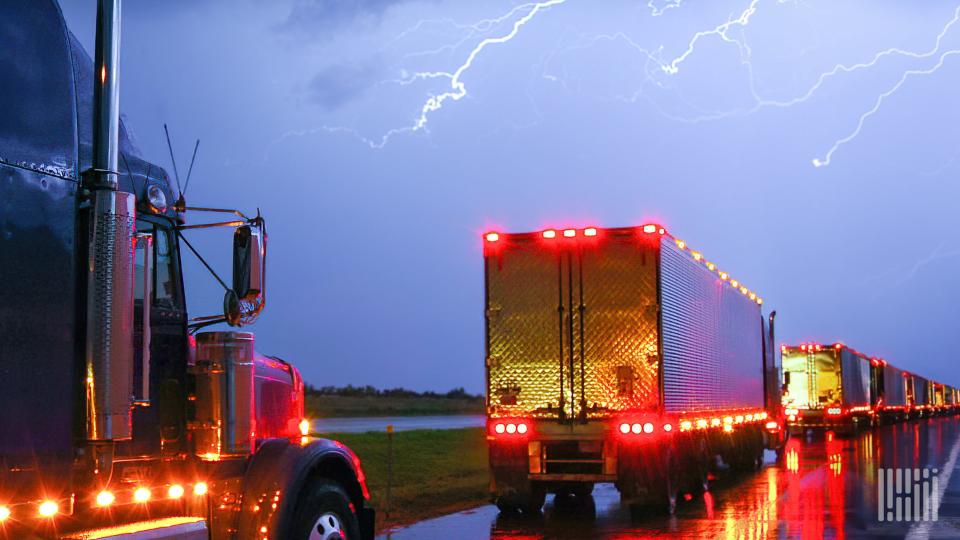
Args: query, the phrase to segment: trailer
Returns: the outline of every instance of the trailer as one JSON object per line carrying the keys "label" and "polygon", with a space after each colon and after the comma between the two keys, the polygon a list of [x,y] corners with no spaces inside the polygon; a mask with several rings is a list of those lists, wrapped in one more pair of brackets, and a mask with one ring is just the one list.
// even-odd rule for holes
{"label": "trailer", "polygon": [[911,374],[910,379],[912,383],[912,393],[913,397],[912,412],[912,417],[926,417],[931,416],[932,412],[931,401],[931,386],[929,380],[919,375]]}
{"label": "trailer", "polygon": [[807,343],[795,346],[783,345],[781,351],[783,359],[784,401],[789,429],[793,432],[801,432],[809,428],[830,429],[842,432],[854,432],[859,426],[872,423],[875,413],[871,396],[871,362],[865,355],[839,342],[829,346],[816,343]]}
{"label": "trailer", "polygon": [[[256,320],[266,305],[266,223],[262,216],[232,210],[190,206],[164,169],[138,153],[119,114],[120,1],[98,0],[96,65],[69,30],[54,0],[0,1],[1,116],[0,127],[0,280],[5,288],[0,314],[0,538],[276,540],[319,538],[373,538],[374,516],[358,456],[338,442],[308,437],[310,423],[304,416],[304,382],[292,363],[256,353],[254,334],[238,329]],[[193,233],[220,229],[233,245],[232,281],[207,266],[225,290],[222,314],[188,317],[180,255],[199,255],[188,239]]]}
{"label": "trailer", "polygon": [[908,416],[910,409],[907,399],[907,384],[903,371],[882,359],[871,358],[871,404],[877,416],[878,420],[886,422],[895,422],[905,420]]}
{"label": "trailer", "polygon": [[773,342],[773,316],[764,320],[760,297],[657,223],[637,227],[557,229],[512,234],[491,231],[484,235],[487,406],[492,494],[502,511],[540,511],[546,492],[588,494],[595,483],[614,482],[624,500],[673,510],[681,485],[703,485],[716,454],[735,467],[750,468],[760,461],[764,447],[782,445],[779,400],[779,362]]}

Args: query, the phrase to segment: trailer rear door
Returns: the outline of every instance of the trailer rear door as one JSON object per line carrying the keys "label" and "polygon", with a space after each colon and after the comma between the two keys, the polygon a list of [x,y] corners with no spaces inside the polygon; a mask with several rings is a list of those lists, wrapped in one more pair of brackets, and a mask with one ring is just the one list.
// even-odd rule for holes
{"label": "trailer rear door", "polygon": [[657,280],[657,245],[639,236],[635,229],[608,229],[586,238],[580,230],[575,237],[564,237],[559,231],[553,239],[539,234],[506,235],[485,245],[489,412],[502,415],[517,414],[568,418],[601,417],[621,410],[654,409],[659,406]]}

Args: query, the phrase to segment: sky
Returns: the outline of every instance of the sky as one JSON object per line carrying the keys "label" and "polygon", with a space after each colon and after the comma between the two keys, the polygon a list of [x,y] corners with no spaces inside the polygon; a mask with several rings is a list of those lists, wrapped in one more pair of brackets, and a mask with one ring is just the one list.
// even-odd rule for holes
{"label": "sky", "polygon": [[[841,342],[917,373],[960,387],[956,340],[960,336],[959,229],[960,119],[960,1],[868,0],[661,0],[619,1],[547,0],[540,2],[424,0],[227,0],[150,2],[127,0],[123,6],[121,109],[145,157],[171,170],[162,125],[169,124],[179,167],[184,170],[197,137],[202,141],[187,198],[189,204],[262,211],[269,227],[268,306],[255,326],[257,349],[295,363],[311,385],[401,386],[419,390],[484,389],[484,335],[481,233],[488,230],[525,231],[567,226],[625,226],[657,221],[764,297],[766,309],[777,309],[779,342]],[[184,259],[190,316],[219,313],[222,292],[188,252]],[[67,24],[92,51],[95,1],[61,0]],[[229,270],[229,231],[192,231],[189,238],[225,273]]]}

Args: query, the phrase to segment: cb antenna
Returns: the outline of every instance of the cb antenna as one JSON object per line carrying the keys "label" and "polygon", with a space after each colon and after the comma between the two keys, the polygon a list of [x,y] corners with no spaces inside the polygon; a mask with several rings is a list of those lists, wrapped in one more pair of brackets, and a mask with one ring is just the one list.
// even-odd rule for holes
{"label": "cb antenna", "polygon": [[196,141],[186,179],[184,184],[183,191],[184,196],[189,186],[190,179],[192,174],[192,171],[197,154],[198,147],[199,147],[200,140],[199,137]]}
{"label": "cb antenna", "polygon": [[170,156],[173,166],[178,189],[182,195],[183,191],[180,181],[174,154],[172,149],[171,140],[168,129],[167,125],[164,123],[163,125],[166,137],[166,141],[167,143]]}

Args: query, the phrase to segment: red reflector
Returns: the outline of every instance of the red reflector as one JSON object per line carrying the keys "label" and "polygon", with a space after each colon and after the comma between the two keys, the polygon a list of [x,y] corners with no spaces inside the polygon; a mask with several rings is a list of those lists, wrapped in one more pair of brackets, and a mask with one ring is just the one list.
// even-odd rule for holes
{"label": "red reflector", "polygon": [[556,238],[557,234],[556,230],[549,229],[542,232],[543,239],[544,238],[551,239]]}
{"label": "red reflector", "polygon": [[575,229],[567,229],[563,231],[563,236],[569,238],[575,237],[577,233]]}
{"label": "red reflector", "polygon": [[597,236],[597,230],[598,229],[590,227],[592,228],[588,228],[584,229],[584,236],[588,237],[592,237]]}
{"label": "red reflector", "polygon": [[489,242],[497,242],[499,239],[499,234],[494,232],[490,232],[485,235],[486,240]]}

